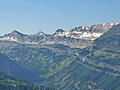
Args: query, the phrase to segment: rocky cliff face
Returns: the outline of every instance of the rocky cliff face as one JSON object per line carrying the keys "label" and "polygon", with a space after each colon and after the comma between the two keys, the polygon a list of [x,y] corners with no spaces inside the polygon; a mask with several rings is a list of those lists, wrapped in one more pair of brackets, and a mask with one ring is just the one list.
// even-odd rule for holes
{"label": "rocky cliff face", "polygon": [[94,41],[96,42],[94,42],[96,46],[93,48],[100,49],[108,49],[109,48],[115,51],[119,51],[120,49],[120,37],[119,39],[120,35],[120,24],[117,25],[109,30],[108,32],[104,33],[104,35],[103,35],[99,38]]}
{"label": "rocky cliff face", "polygon": [[45,44],[50,43],[48,44],[53,43],[57,43],[64,44],[68,45],[82,48],[87,47],[91,45],[92,45],[93,41],[98,38],[104,33],[114,26],[118,24],[119,23],[108,23],[104,24],[98,24],[90,26],[83,26],[77,27],[73,29],[72,29],[69,31],[65,31],[61,29],[58,29],[55,33],[50,35],[48,34],[42,33],[44,32],[39,32],[35,34],[31,35],[26,35],[19,32],[15,30],[12,32],[8,34],[3,35],[5,36],[0,37],[0,40],[7,40],[20,42],[33,44],[37,44],[41,43]]}

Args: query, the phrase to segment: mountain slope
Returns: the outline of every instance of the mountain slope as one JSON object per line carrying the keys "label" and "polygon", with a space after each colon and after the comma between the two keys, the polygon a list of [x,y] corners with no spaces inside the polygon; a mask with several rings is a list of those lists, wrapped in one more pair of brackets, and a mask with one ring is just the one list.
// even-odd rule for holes
{"label": "mountain slope", "polygon": [[0,53],[0,72],[6,73],[8,75],[16,78],[22,80],[27,80],[32,82],[36,81],[36,82],[40,81],[40,78],[39,78],[33,73],[26,69],[22,67],[21,67],[17,64],[11,60],[6,56],[5,55]]}
{"label": "mountain slope", "polygon": [[[96,48],[100,48],[100,49],[104,48],[108,48],[113,49],[115,50],[120,48],[119,46],[120,42],[120,37],[119,39],[120,35],[120,24],[118,24],[118,25],[112,28],[102,36],[96,40],[95,44],[96,46]],[[102,46],[102,47],[101,48],[101,46]]]}
{"label": "mountain slope", "polygon": [[[25,68],[27,68],[27,70],[29,70],[40,75],[40,77],[46,78],[47,77],[43,75],[46,74],[50,72],[52,73],[57,71],[57,67],[55,70],[54,66],[65,60],[68,62],[70,58],[74,59],[75,58],[74,53],[75,53],[80,49],[75,49],[71,48],[68,46],[67,46],[60,44],[40,45],[20,44],[15,42],[1,41],[0,44],[0,48],[1,52],[5,54],[15,62],[21,66]],[[47,70],[50,68],[54,70],[53,71],[49,70],[51,71]]]}
{"label": "mountain slope", "polygon": [[120,63],[120,33],[119,35],[120,31],[120,24],[118,24],[118,25],[112,28],[102,36],[98,39],[96,40],[94,44],[93,51],[94,51],[91,57],[95,59],[97,59],[97,61],[105,63],[106,67],[108,67],[115,71],[119,73],[120,69],[119,71],[120,65],[119,67]]}
{"label": "mountain slope", "polygon": [[[45,78],[44,79],[43,83],[39,83],[41,84],[48,87],[52,87],[64,90],[81,90],[79,89],[85,90],[83,89],[87,90],[91,89],[92,90],[99,89],[104,90],[104,89],[108,90],[111,89],[116,90],[114,89],[119,90],[120,86],[119,84],[120,79],[119,72],[114,72],[109,68],[103,67],[99,65],[95,64],[91,61],[92,56],[88,55],[94,52],[92,51],[87,51],[90,49],[85,49],[71,48],[68,46],[63,45],[61,44],[39,45],[22,44],[10,42],[5,41],[7,42],[1,42],[0,44],[2,53],[4,53],[10,57],[11,58],[15,58],[12,60],[25,68],[30,70],[38,74],[41,78]],[[17,55],[15,54],[19,52],[19,54]],[[95,60],[98,60],[96,57]]]}
{"label": "mountain slope", "polygon": [[17,80],[7,75],[1,74],[0,75],[0,90],[55,90],[55,89],[43,87],[44,86],[34,85],[33,84],[23,81]]}

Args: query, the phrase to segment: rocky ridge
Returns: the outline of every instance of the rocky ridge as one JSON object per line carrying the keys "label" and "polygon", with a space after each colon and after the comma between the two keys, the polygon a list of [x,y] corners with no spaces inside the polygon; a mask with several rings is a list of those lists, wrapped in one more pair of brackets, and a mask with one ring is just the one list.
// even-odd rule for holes
{"label": "rocky ridge", "polygon": [[119,23],[106,23],[104,24],[99,24],[88,26],[83,26],[77,27],[73,29],[72,29],[69,31],[65,31],[62,29],[58,29],[55,33],[51,34],[46,34],[43,32],[39,31],[38,33],[31,35],[26,35],[19,32],[15,30],[12,32],[8,34],[4,34],[6,35],[0,37],[0,40],[4,40],[15,41],[25,43],[34,44],[38,44],[40,43],[45,44],[50,43],[48,44],[52,43],[56,43],[68,45],[76,47],[84,48],[85,47],[91,46],[94,40],[98,38],[106,32],[111,28],[117,25]]}

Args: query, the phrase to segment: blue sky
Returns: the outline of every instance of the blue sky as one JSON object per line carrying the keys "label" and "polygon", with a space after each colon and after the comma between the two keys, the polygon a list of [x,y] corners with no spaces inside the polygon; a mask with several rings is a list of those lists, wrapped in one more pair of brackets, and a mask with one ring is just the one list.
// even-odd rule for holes
{"label": "blue sky", "polygon": [[15,29],[24,33],[32,34],[33,33],[37,33],[35,32],[42,31],[48,33],[52,33],[56,31],[56,29],[61,28],[67,30],[68,30],[77,26],[85,25],[89,25],[98,23],[115,22],[120,22],[120,0],[0,0],[0,35],[2,35],[6,33],[8,33]]}

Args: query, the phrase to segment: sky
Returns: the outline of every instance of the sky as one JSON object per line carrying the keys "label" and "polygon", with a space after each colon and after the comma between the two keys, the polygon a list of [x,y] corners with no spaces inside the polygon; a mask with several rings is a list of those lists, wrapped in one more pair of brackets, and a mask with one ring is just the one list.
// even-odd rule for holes
{"label": "sky", "polygon": [[114,22],[120,22],[120,0],[0,0],[0,35],[5,35],[3,34],[8,33],[14,30],[17,30],[23,33],[28,34],[33,34],[39,31],[42,31],[46,33],[53,33],[58,29],[70,30],[71,29],[79,26],[83,26],[101,23]]}

